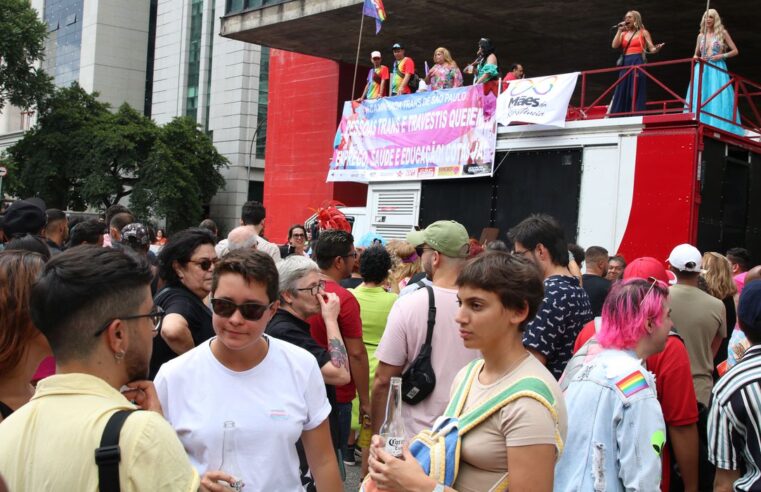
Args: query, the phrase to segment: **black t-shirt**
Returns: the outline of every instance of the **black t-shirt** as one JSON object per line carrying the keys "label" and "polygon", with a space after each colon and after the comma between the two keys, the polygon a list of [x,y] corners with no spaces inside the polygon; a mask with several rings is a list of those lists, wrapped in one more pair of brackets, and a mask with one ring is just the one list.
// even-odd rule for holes
{"label": "black t-shirt", "polygon": [[[215,335],[212,324],[212,314],[210,308],[200,299],[183,286],[176,286],[166,287],[156,295],[154,301],[156,305],[164,309],[167,314],[179,314],[186,320],[195,346],[211,338]],[[162,364],[178,356],[167,344],[161,335],[153,338],[153,352],[150,364],[150,380],[154,378]]]}
{"label": "black t-shirt", "polygon": [[583,281],[582,286],[587,294],[593,313],[595,317],[600,316],[604,302],[612,285],[610,281],[598,275],[585,274],[581,277]]}

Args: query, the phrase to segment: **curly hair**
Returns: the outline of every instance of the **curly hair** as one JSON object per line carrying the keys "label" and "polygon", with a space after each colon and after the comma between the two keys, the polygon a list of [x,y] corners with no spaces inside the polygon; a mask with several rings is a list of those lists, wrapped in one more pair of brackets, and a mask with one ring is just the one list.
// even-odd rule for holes
{"label": "curly hair", "polygon": [[422,271],[421,260],[417,255],[414,247],[408,241],[394,240],[389,242],[387,248],[394,259],[394,263],[390,277],[391,279],[391,288],[393,293],[399,293],[399,283],[405,279],[409,279],[416,274]]}

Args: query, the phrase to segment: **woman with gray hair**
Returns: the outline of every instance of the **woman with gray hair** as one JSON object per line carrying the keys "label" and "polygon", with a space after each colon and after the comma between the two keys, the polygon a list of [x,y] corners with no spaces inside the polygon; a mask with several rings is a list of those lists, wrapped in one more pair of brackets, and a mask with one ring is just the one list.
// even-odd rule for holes
{"label": "woman with gray hair", "polygon": [[[277,265],[279,277],[279,294],[280,306],[267,325],[265,332],[269,336],[289,342],[306,350],[316,358],[326,385],[327,396],[332,408],[329,419],[334,448],[338,450],[338,424],[337,420],[335,387],[347,384],[351,380],[347,351],[337,321],[340,310],[340,301],[336,293],[328,293],[324,291],[325,282],[316,263],[307,257],[299,255],[290,255]],[[323,348],[311,336],[309,323],[306,321],[310,316],[321,313],[327,328],[328,348]],[[300,442],[297,448],[299,453],[302,482],[312,480]],[[305,490],[316,490],[312,487],[308,484]]]}

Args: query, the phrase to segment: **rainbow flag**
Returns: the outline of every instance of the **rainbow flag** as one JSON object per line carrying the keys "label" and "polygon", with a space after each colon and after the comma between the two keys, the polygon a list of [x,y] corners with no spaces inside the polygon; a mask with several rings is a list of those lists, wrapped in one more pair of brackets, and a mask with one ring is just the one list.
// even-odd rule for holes
{"label": "rainbow flag", "polygon": [[626,397],[629,397],[648,387],[646,380],[640,371],[636,371],[616,382],[616,385]]}
{"label": "rainbow flag", "polygon": [[382,22],[386,20],[386,13],[383,4],[382,0],[364,0],[363,13],[362,14],[376,19],[376,36],[381,29]]}

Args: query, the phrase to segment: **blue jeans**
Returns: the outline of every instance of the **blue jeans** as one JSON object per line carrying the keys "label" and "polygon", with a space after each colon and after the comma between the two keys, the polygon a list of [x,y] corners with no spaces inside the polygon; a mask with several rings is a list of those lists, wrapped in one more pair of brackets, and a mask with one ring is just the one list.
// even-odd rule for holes
{"label": "blue jeans", "polygon": [[348,440],[351,430],[352,408],[352,402],[346,403],[335,403],[338,411],[338,426],[339,448],[344,459],[353,460],[353,455],[349,457]]}

